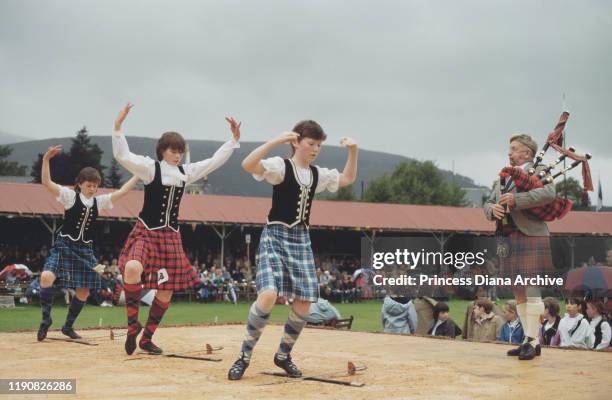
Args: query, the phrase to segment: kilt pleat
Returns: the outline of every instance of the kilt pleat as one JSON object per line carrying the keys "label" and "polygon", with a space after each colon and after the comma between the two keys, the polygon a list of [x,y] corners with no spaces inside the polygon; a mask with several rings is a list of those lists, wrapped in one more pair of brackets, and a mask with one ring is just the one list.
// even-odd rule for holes
{"label": "kilt pleat", "polygon": [[258,293],[266,289],[275,289],[279,295],[290,299],[294,298],[305,301],[316,302],[319,296],[319,291],[314,260],[309,233],[308,229],[300,225],[291,228],[278,224],[271,224],[264,227],[261,237],[258,251],[259,261],[256,277],[256,285]]}

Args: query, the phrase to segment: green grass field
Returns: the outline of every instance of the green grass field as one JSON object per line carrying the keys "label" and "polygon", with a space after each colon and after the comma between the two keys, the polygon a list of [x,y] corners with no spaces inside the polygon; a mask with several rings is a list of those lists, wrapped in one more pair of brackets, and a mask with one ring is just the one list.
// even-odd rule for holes
{"label": "green grass field", "polygon": [[[250,303],[240,303],[236,305],[225,303],[202,304],[193,302],[175,302],[170,307],[163,321],[163,326],[191,324],[203,324],[237,322],[245,322]],[[350,304],[335,304],[343,317],[354,316],[353,331],[382,331],[381,320],[381,311],[382,301],[374,300]],[[90,327],[122,327],[126,325],[125,307],[101,307],[86,305],[75,325],[75,329]],[[0,332],[7,332],[23,330],[37,330],[41,317],[39,308],[36,304],[26,306],[18,306],[13,309],[0,309]],[[461,327],[465,311],[469,300],[452,300],[448,302],[451,318]],[[56,299],[56,304],[52,310],[53,327],[58,328],[63,324],[67,311],[67,307],[59,303],[61,299]],[[289,307],[282,305],[276,305],[271,316],[271,322],[282,323],[286,320]],[[142,307],[139,316],[141,321],[145,323],[148,313],[148,307]],[[501,307],[505,301],[501,300],[496,303]],[[561,310],[564,312],[564,303]]]}

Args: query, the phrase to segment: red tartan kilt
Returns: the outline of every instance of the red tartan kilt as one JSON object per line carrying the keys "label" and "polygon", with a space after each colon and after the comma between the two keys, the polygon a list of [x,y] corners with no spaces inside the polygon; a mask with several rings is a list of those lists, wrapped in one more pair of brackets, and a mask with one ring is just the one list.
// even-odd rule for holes
{"label": "red tartan kilt", "polygon": [[515,279],[516,275],[524,277],[534,277],[545,274],[552,275],[555,271],[551,256],[550,241],[550,237],[546,236],[527,236],[520,232],[514,231],[508,235],[505,239],[509,247],[509,252],[507,257],[500,257],[500,277]]}
{"label": "red tartan kilt", "polygon": [[[201,282],[184,252],[180,233],[174,231],[168,227],[149,231],[139,219],[128,237],[121,251],[118,262],[120,270],[124,274],[125,264],[131,260],[138,260],[143,266],[142,282],[145,288],[164,290],[183,290]],[[168,281],[158,285],[158,271],[164,267],[168,274]]]}

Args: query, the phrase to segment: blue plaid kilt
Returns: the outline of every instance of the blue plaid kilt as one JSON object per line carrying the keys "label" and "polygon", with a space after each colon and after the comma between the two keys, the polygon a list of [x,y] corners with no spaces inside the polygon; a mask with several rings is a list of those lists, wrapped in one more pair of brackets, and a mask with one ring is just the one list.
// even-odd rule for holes
{"label": "blue plaid kilt", "polygon": [[319,297],[319,291],[314,260],[308,228],[301,225],[291,228],[278,224],[271,224],[264,227],[261,235],[258,253],[259,261],[256,277],[256,285],[258,293],[266,289],[273,289],[277,291],[279,296],[283,296],[289,299],[293,298],[310,302],[316,302]]}
{"label": "blue plaid kilt", "polygon": [[51,271],[56,277],[54,285],[60,288],[78,288],[101,289],[101,280],[99,274],[93,269],[96,265],[96,259],[94,255],[92,243],[75,242],[69,239],[58,236],[50,250],[44,266],[44,271]]}

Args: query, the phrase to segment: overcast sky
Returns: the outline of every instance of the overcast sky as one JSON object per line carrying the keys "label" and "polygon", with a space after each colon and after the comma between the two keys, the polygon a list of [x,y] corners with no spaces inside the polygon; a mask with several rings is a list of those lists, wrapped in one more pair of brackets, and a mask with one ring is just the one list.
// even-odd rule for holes
{"label": "overcast sky", "polygon": [[136,105],[124,127],[128,135],[158,137],[164,130],[177,130],[189,138],[224,140],[230,136],[223,117],[230,114],[243,121],[243,140],[262,141],[292,127],[296,121],[310,117],[320,122],[334,144],[344,135],[354,136],[363,148],[435,160],[440,167],[451,170],[454,159],[456,172],[472,177],[477,183],[489,185],[506,160],[508,136],[516,132],[532,133],[541,144],[556,123],[562,110],[562,93],[571,114],[567,129],[568,143],[594,155],[591,165],[595,186],[601,172],[605,204],[612,204],[612,134],[609,121],[612,105],[612,2],[604,1],[218,1],[42,1],[0,0],[0,131],[35,138],[69,136],[85,123],[93,134],[110,133],[115,114],[128,99]]}

